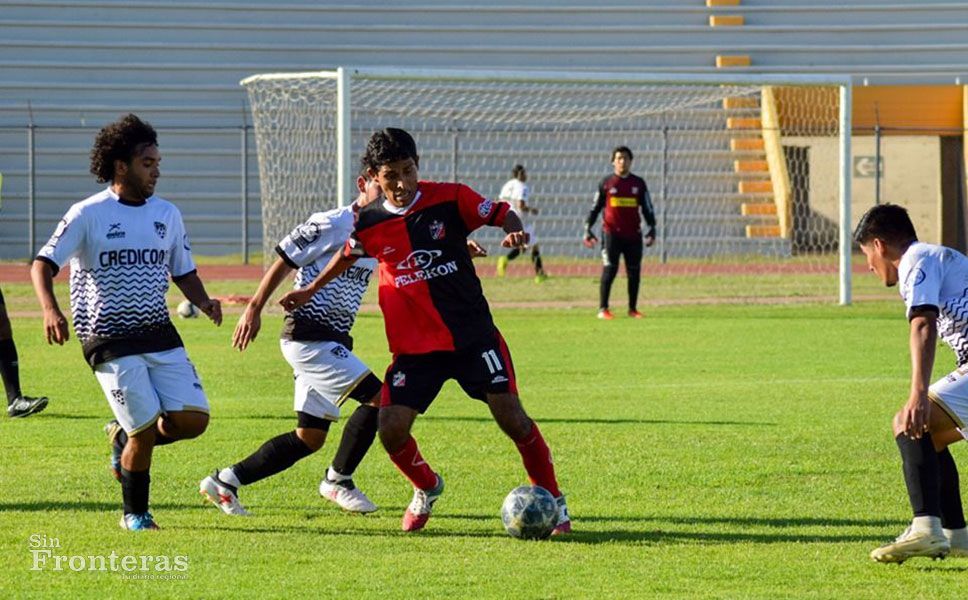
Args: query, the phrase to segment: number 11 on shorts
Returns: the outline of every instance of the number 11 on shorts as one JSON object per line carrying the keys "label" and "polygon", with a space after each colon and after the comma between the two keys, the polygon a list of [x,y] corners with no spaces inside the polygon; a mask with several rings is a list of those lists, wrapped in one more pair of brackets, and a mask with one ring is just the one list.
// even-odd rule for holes
{"label": "number 11 on shorts", "polygon": [[498,355],[494,349],[491,349],[481,354],[484,360],[490,373],[493,374],[503,370],[503,366]]}

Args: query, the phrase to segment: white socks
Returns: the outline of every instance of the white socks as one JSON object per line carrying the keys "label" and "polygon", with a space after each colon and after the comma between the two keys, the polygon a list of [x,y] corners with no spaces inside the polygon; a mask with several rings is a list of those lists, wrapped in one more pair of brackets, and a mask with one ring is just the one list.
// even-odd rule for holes
{"label": "white socks", "polygon": [[928,516],[921,516],[919,517],[914,517],[911,526],[912,532],[924,532],[939,536],[943,535],[940,517]]}
{"label": "white socks", "polygon": [[352,479],[352,475],[344,475],[336,472],[331,465],[327,470],[326,479],[332,482],[336,482],[336,483]]}
{"label": "white socks", "polygon": [[218,474],[218,478],[223,482],[237,489],[242,486],[242,485],[237,478],[234,472],[231,468],[223,468]]}

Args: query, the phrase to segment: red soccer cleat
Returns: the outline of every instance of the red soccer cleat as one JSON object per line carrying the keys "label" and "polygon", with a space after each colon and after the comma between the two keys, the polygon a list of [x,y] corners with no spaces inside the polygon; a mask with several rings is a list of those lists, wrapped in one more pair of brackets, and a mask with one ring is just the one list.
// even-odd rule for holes
{"label": "red soccer cleat", "polygon": [[628,317],[636,319],[640,319],[644,318],[644,314],[636,310],[630,310],[628,313]]}
{"label": "red soccer cleat", "polygon": [[572,532],[570,515],[569,514],[564,495],[555,498],[559,509],[559,516],[558,523],[552,531],[551,536],[557,536],[567,534]]}
{"label": "red soccer cleat", "polygon": [[597,315],[597,319],[608,320],[613,320],[614,316],[609,309],[600,309]]}
{"label": "red soccer cleat", "polygon": [[425,526],[429,519],[433,505],[438,500],[444,489],[444,482],[442,477],[438,473],[437,478],[437,484],[433,489],[429,490],[414,489],[414,496],[410,504],[404,514],[402,522],[402,530],[406,532],[411,532],[420,530]]}

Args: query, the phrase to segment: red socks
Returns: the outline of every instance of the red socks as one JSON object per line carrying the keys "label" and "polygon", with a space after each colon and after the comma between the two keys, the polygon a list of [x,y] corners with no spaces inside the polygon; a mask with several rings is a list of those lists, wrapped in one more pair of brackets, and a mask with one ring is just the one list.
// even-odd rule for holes
{"label": "red socks", "polygon": [[417,488],[423,490],[433,489],[437,484],[437,476],[422,457],[414,438],[410,436],[404,446],[398,451],[390,455],[390,459],[410,482]]}
{"label": "red socks", "polygon": [[526,437],[515,442],[522,457],[523,463],[532,485],[536,485],[544,488],[557,498],[561,495],[557,482],[551,453],[539,430],[536,422],[532,421],[532,430]]}

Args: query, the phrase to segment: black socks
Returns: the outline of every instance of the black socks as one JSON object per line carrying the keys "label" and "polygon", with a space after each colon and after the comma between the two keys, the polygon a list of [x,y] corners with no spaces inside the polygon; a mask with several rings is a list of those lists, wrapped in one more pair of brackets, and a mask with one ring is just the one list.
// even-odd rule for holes
{"label": "black socks", "polygon": [[232,470],[241,484],[246,485],[253,483],[285,470],[301,459],[314,453],[298,436],[294,430],[266,441],[256,452],[240,462],[232,466]]}
{"label": "black socks", "polygon": [[369,405],[361,404],[347,421],[343,431],[339,447],[331,465],[335,471],[343,475],[352,475],[366,454],[373,442],[377,433],[379,409]]}
{"label": "black socks", "polygon": [[904,476],[914,516],[941,516],[939,463],[938,454],[934,448],[930,433],[925,432],[920,439],[911,439],[903,433],[896,437],[896,442],[902,458]]}

